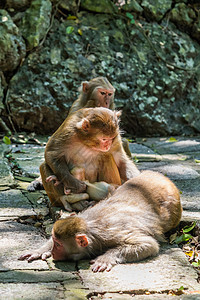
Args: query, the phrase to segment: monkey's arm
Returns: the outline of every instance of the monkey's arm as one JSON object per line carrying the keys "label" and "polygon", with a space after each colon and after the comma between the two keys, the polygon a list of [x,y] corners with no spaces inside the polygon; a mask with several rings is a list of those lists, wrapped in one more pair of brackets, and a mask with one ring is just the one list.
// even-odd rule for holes
{"label": "monkey's arm", "polygon": [[83,182],[75,178],[69,171],[67,163],[64,155],[60,157],[56,156],[55,151],[46,151],[45,156],[45,158],[46,162],[61,183],[63,183],[65,190],[71,190],[71,192],[76,193],[80,193],[85,191],[86,189],[86,184]]}
{"label": "monkey's arm", "polygon": [[43,246],[36,250],[31,251],[27,252],[26,253],[21,255],[18,259],[21,260],[25,260],[25,259],[29,262],[34,261],[32,260],[40,259],[45,260],[49,257],[51,256],[51,251],[53,247],[53,241],[52,236]]}
{"label": "monkey's arm", "polygon": [[107,251],[102,255],[91,261],[92,265],[92,271],[95,272],[110,271],[113,266],[117,264],[129,262],[135,262],[144,259],[148,257],[157,255],[159,248],[158,242],[152,237],[150,236],[141,236],[140,239],[133,244],[125,244],[122,246],[110,249]]}
{"label": "monkey's arm", "polygon": [[123,148],[121,140],[121,137],[118,137],[114,143],[113,146],[113,156],[119,171],[121,179],[124,181],[126,181],[140,174],[140,172],[136,166],[130,158],[128,157]]}

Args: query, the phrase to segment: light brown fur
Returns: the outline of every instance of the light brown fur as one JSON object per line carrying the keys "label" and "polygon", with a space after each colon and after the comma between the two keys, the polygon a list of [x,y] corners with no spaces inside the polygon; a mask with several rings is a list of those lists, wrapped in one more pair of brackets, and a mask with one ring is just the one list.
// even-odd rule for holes
{"label": "light brown fur", "polygon": [[[54,186],[53,182],[46,182],[46,178],[54,173],[59,181],[73,193],[84,193],[86,190],[86,184],[73,176],[70,172],[76,167],[83,167],[85,171],[85,179],[92,183],[99,181],[104,181],[108,183],[118,185],[132,177],[136,176],[140,173],[132,161],[127,156],[123,148],[118,126],[118,113],[105,108],[86,108],[78,111],[68,117],[50,139],[47,144],[45,151],[45,163],[41,165],[40,170],[44,186],[52,204],[62,206],[67,200],[67,196],[63,197],[64,193],[60,186]],[[109,137],[113,138],[112,145],[108,151],[104,152],[97,150],[100,146],[98,137]],[[70,210],[68,204],[66,209]],[[76,197],[82,197],[80,195]]]}
{"label": "light brown fur", "polygon": [[107,270],[108,271],[115,265],[119,263],[136,262],[158,254],[159,250],[159,241],[164,241],[164,233],[177,226],[181,218],[182,210],[179,192],[175,185],[166,177],[156,172],[150,171],[144,171],[139,175],[129,180],[117,189],[111,197],[105,200],[100,201],[94,206],[85,210],[77,215],[73,215],[65,219],[56,221],[53,228],[52,237],[44,246],[35,251],[22,255],[21,259],[27,259],[30,261],[41,257],[43,259],[50,256],[50,249],[52,255],[55,260],[78,260],[88,258],[94,258],[92,268],[94,272]]}

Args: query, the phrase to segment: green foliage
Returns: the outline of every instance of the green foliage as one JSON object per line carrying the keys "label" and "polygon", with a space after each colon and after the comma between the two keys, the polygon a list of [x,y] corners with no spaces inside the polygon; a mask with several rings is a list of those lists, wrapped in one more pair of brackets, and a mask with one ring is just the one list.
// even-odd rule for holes
{"label": "green foliage", "polygon": [[192,235],[188,234],[188,233],[192,231],[196,225],[196,222],[193,222],[192,225],[188,226],[185,226],[182,230],[183,234],[179,236],[176,237],[174,241],[177,244],[181,244],[179,243],[190,241],[188,240],[192,239]]}
{"label": "green foliage", "polygon": [[192,236],[189,234],[184,234],[186,233],[182,234],[182,235],[177,237],[174,242],[177,244],[179,244],[183,242],[190,241],[188,240],[192,239]]}
{"label": "green foliage", "polygon": [[11,143],[11,141],[9,137],[5,136],[3,137],[3,141],[6,145],[10,145]]}
{"label": "green foliage", "polygon": [[166,141],[168,142],[172,142],[170,143],[174,142],[177,142],[179,140],[175,139],[177,138],[171,137]]}
{"label": "green foliage", "polygon": [[195,267],[199,267],[200,265],[200,260],[196,261],[198,262],[192,262],[192,265]]}
{"label": "green foliage", "polygon": [[72,26],[68,26],[66,29],[66,33],[69,34],[70,34],[74,31],[74,27]]}
{"label": "green foliage", "polygon": [[182,233],[187,233],[193,230],[196,225],[196,222],[193,223],[193,224],[189,226],[185,226],[182,231],[184,232]]}
{"label": "green foliage", "polygon": [[127,12],[126,15],[130,20],[131,25],[132,24],[135,24],[135,21],[133,15],[131,13]]}

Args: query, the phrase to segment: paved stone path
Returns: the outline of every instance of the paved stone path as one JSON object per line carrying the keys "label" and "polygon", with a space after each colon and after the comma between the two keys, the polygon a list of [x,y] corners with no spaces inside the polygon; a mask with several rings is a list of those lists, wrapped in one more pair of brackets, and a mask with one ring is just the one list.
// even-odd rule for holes
{"label": "paved stone path", "polygon": [[[116,265],[110,272],[92,274],[88,261],[81,261],[77,263],[60,262],[55,263],[50,259],[43,261],[39,260],[29,263],[17,259],[25,250],[35,248],[42,244],[50,233],[54,219],[60,214],[59,210],[50,208],[44,191],[28,192],[26,189],[30,175],[37,175],[39,171],[39,166],[43,159],[44,147],[33,144],[14,144],[10,146],[0,145],[0,254],[0,299],[39,299],[43,300],[48,299],[133,299],[171,299],[171,294],[184,286],[184,294],[174,298],[185,299],[200,299],[200,285],[197,281],[198,273],[189,263],[181,249],[174,245],[162,245],[160,253],[157,257],[133,264]],[[137,165],[141,170],[148,169],[160,171],[171,178],[182,192],[181,197],[184,210],[183,219],[187,221],[200,220],[200,138],[178,138],[173,142],[168,138],[137,139],[137,143],[130,144],[133,158],[137,160]],[[19,173],[16,164],[23,172]]]}

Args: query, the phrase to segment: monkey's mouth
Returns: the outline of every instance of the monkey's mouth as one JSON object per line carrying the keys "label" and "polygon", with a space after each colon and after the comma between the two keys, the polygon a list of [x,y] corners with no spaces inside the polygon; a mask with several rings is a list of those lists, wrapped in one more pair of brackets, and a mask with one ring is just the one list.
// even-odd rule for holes
{"label": "monkey's mouth", "polygon": [[108,152],[109,151],[111,147],[109,146],[105,148],[95,148],[94,146],[93,150],[100,152]]}

